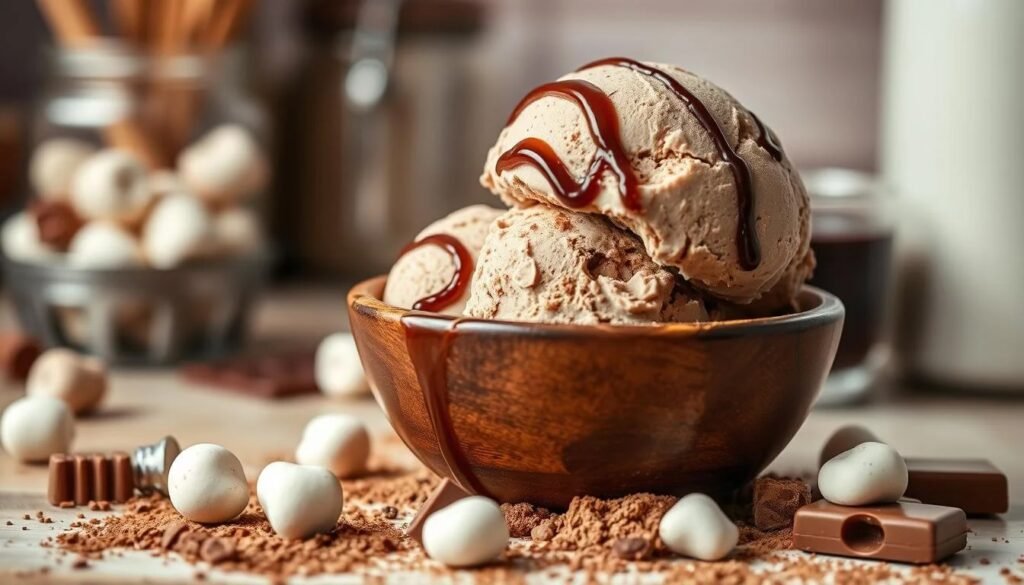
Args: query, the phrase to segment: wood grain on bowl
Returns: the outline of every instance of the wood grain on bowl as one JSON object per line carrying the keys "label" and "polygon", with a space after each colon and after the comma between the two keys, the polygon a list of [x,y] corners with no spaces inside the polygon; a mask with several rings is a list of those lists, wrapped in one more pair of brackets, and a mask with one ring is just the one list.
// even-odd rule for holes
{"label": "wood grain on bowl", "polygon": [[799,298],[805,311],[784,317],[698,324],[676,324],[641,327],[557,325],[464,319],[391,307],[379,301],[385,280],[382,276],[354,286],[348,297],[352,330],[375,395],[399,436],[430,469],[469,490],[501,500],[564,508],[575,495],[613,497],[642,491],[678,494],[697,491],[723,496],[752,479],[782,450],[803,423],[834,356],[843,318],[842,304],[832,295],[807,287]]}

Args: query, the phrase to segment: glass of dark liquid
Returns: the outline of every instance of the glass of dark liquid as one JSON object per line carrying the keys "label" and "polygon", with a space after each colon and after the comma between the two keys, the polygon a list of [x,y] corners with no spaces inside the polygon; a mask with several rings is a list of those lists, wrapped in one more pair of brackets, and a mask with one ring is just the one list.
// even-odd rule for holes
{"label": "glass of dark liquid", "polygon": [[818,401],[818,405],[839,405],[865,400],[879,383],[889,359],[888,329],[887,324],[894,231],[885,197],[871,175],[843,169],[823,169],[805,173],[804,178],[812,203],[812,246],[818,264],[809,283],[833,293],[843,301],[846,309],[845,323],[833,367]]}

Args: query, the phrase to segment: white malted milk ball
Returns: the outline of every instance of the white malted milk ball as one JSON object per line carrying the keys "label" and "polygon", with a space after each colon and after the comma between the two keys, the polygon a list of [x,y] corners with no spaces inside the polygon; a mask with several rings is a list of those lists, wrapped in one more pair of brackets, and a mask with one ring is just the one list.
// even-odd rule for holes
{"label": "white malted milk ball", "polygon": [[225,522],[237,517],[245,508],[249,499],[248,486],[241,463],[235,455],[222,446],[204,443],[191,446],[181,452],[174,460],[168,473],[168,492],[172,505],[186,519],[205,524]]}
{"label": "white malted milk ball", "polygon": [[322,340],[315,354],[315,378],[318,388],[325,394],[332,396],[353,396],[365,394],[370,390],[355,343],[353,336],[346,332],[340,332],[328,336]]}
{"label": "white malted milk ball", "polygon": [[147,183],[147,171],[142,162],[130,153],[114,149],[107,149],[97,153],[83,163],[74,177],[71,188],[71,202],[80,215],[88,219],[109,219],[121,221],[136,221],[142,216],[153,197]]}
{"label": "white malted milk ball", "polygon": [[74,421],[70,410],[62,400],[48,396],[26,396],[10,404],[0,418],[0,441],[7,452],[22,462],[45,462],[52,454],[69,452],[71,443],[74,437]]}
{"label": "white malted milk ball", "polygon": [[317,534],[329,532],[335,527],[342,512],[343,500],[342,488],[338,480],[329,470],[316,466],[298,465],[285,462],[274,462],[264,468],[257,481],[257,497],[269,522],[276,533],[285,538],[294,539],[307,538]]}
{"label": "white malted milk ball", "polygon": [[142,244],[144,254],[151,265],[157,268],[172,268],[192,259],[208,255],[213,242],[212,221],[209,213],[199,200],[189,194],[177,193],[164,197],[154,208],[143,229]]}
{"label": "white malted milk ball", "polygon": [[33,364],[26,379],[26,393],[31,396],[47,396],[62,400],[77,415],[96,409],[106,393],[108,382],[107,370],[103,362],[93,357],[80,355],[68,349],[56,348],[45,351]]}
{"label": "white malted milk ball", "polygon": [[355,417],[343,414],[325,414],[313,418],[307,424],[295,453],[296,461],[304,465],[314,465],[326,468],[339,478],[347,478],[359,474],[365,470],[370,451],[370,437],[365,425]]}
{"label": "white malted milk ball", "polygon": [[9,258],[20,262],[44,264],[52,264],[60,261],[61,254],[48,246],[40,239],[38,225],[34,216],[25,210],[13,215],[4,222],[3,227],[0,231],[0,245],[2,245],[3,253]]}
{"label": "white malted milk ball", "polygon": [[186,185],[209,204],[219,206],[233,203],[262,189],[265,185],[268,173],[266,161],[260,147],[250,132],[240,125],[225,124],[214,129],[183,151],[178,160],[178,170]]}
{"label": "white malted milk ball", "polygon": [[251,209],[240,207],[235,207],[220,212],[214,216],[213,225],[214,235],[218,252],[227,255],[244,255],[257,253],[263,247],[263,236],[258,217]]}
{"label": "white malted milk ball", "polygon": [[40,143],[33,152],[29,166],[29,180],[34,191],[40,198],[52,200],[67,198],[75,174],[84,161],[91,157],[97,150],[91,145],[81,140],[65,138],[53,138]]}
{"label": "white malted milk ball", "polygon": [[860,506],[895,502],[903,496],[908,484],[908,469],[902,456],[894,449],[886,444],[875,442],[866,442],[834,457],[821,466],[818,476],[818,487],[824,499],[836,504],[850,506]]}
{"label": "white malted milk ball", "polygon": [[471,496],[460,500],[431,514],[423,524],[422,539],[424,549],[431,558],[451,567],[469,567],[481,565],[496,560],[507,548],[510,536],[503,513],[494,501],[482,496]]}
{"label": "white malted milk ball", "polygon": [[659,536],[668,548],[677,554],[701,560],[710,561],[718,560],[728,555],[737,544],[739,536],[738,528],[722,511],[714,500],[705,494],[694,493],[681,498],[662,518],[659,525]]}
{"label": "white malted milk ball", "polygon": [[67,254],[67,261],[70,266],[83,269],[119,269],[143,266],[143,261],[140,245],[134,236],[118,224],[107,221],[98,220],[89,223],[79,230],[70,242]]}

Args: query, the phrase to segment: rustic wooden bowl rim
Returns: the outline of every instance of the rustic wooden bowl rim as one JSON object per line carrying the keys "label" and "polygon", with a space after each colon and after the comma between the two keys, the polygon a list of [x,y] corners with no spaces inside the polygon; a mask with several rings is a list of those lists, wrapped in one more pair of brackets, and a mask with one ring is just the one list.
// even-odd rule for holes
{"label": "rustic wooden bowl rim", "polygon": [[803,330],[827,324],[843,319],[845,312],[842,302],[833,294],[818,288],[805,285],[799,293],[800,305],[807,308],[799,312],[779,316],[694,323],[671,323],[648,325],[590,325],[523,322],[468,318],[400,308],[384,303],[381,299],[387,275],[381,275],[363,281],[355,285],[348,294],[348,304],[356,310],[362,309],[396,321],[406,316],[414,316],[438,320],[486,323],[490,332],[504,331],[511,334],[550,335],[578,337],[596,335],[622,335],[631,336],[644,335],[678,337],[730,337]]}

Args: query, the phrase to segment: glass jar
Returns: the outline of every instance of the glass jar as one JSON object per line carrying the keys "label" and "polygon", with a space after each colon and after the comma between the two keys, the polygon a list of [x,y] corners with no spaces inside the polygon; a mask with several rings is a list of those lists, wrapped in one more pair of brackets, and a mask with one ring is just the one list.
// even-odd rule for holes
{"label": "glass jar", "polygon": [[822,405],[844,404],[863,400],[878,386],[890,358],[889,301],[894,231],[890,205],[873,176],[847,169],[827,168],[802,173],[812,205],[812,245],[818,263],[809,283],[834,293],[846,307],[846,317],[836,357],[818,403]]}

